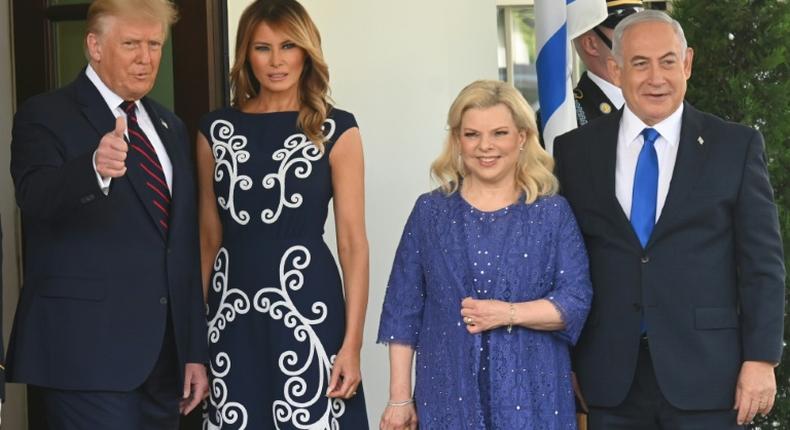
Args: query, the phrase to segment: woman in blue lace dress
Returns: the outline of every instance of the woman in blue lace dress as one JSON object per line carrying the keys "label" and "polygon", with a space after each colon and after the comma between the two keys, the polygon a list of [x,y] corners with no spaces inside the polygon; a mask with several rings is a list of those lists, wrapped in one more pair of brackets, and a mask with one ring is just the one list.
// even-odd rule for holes
{"label": "woman in blue lace dress", "polygon": [[[211,387],[204,429],[245,430],[272,429],[365,430],[368,426],[360,373],[360,352],[368,290],[368,250],[364,218],[364,180],[361,138],[353,115],[328,104],[328,68],[322,56],[318,30],[302,6],[294,0],[257,0],[244,11],[239,22],[235,63],[230,74],[234,98],[232,106],[212,112],[202,119],[197,145],[199,178],[202,269],[207,296]],[[335,260],[322,237],[330,200],[334,210],[341,278]]]}
{"label": "woman in blue lace dress", "polygon": [[[577,225],[567,202],[555,194],[559,185],[551,172],[554,161],[538,144],[534,113],[518,91],[509,84],[496,81],[476,81],[462,90],[448,113],[449,134],[441,156],[433,163],[432,172],[441,187],[419,197],[408,219],[395,257],[381,317],[378,341],[389,345],[391,374],[390,399],[381,419],[383,430],[406,429],[501,430],[522,429],[576,429],[569,351],[580,333],[592,300],[587,257]],[[411,369],[416,350],[416,382],[412,392]]]}

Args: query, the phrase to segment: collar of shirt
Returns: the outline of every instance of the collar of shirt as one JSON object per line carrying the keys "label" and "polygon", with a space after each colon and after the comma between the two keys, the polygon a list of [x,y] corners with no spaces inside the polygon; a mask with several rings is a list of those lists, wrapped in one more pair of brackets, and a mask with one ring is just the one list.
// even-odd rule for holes
{"label": "collar of shirt", "polygon": [[[104,83],[89,63],[86,69],[86,75],[97,89],[112,113],[116,118],[122,115],[125,117],[127,115],[119,105],[125,100],[115,93]],[[154,131],[153,124],[144,107],[140,100],[136,100],[135,103],[137,110],[138,121],[146,132],[150,131],[144,127],[150,124],[150,130]]]}
{"label": "collar of shirt", "polygon": [[625,102],[620,88],[600,77],[588,70],[587,72],[588,76],[603,92],[609,100],[618,110],[621,109]]}
{"label": "collar of shirt", "polygon": [[[125,100],[113,92],[101,79],[91,65],[88,65],[85,73],[88,78],[94,85],[97,89],[107,105],[112,112],[116,114],[116,110],[120,109],[119,105]],[[136,102],[138,109],[140,108],[139,101]]]}
{"label": "collar of shirt", "polygon": [[660,135],[658,141],[663,141],[672,146],[677,146],[679,142],[683,109],[683,103],[668,117],[651,127],[647,125],[633,113],[627,105],[625,105],[620,125],[620,141],[629,147],[635,143],[641,136],[642,131],[646,128],[654,128]]}

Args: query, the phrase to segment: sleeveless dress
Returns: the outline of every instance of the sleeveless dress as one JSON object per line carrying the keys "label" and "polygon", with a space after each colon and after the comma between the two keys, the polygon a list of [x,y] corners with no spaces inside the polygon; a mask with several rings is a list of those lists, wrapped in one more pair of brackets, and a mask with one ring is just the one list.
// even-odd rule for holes
{"label": "sleeveless dress", "polygon": [[210,145],[215,159],[214,186],[223,232],[222,243],[215,260],[209,284],[207,305],[210,358],[210,394],[204,419],[204,429],[368,429],[362,385],[351,400],[326,398],[333,360],[343,341],[345,330],[345,305],[341,280],[336,263],[322,236],[332,189],[329,155],[336,140],[347,130],[357,126],[353,114],[333,108],[322,128],[326,139],[323,153],[296,127],[298,112],[252,114],[226,107],[207,115],[201,120],[200,129]]}

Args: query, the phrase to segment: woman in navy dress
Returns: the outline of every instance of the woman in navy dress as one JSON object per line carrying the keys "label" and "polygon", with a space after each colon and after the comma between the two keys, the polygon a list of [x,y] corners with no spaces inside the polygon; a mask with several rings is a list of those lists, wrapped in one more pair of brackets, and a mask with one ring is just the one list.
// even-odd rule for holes
{"label": "woman in navy dress", "polygon": [[[449,134],[442,153],[431,169],[441,188],[420,196],[407,222],[393,265],[380,322],[378,341],[389,344],[391,374],[389,403],[382,416],[382,429],[441,429],[576,429],[569,349],[579,335],[592,300],[587,257],[579,231],[567,201],[555,194],[559,185],[551,172],[554,162],[538,143],[534,113],[518,91],[510,85],[499,81],[476,81],[460,92],[448,115]],[[416,384],[412,392],[411,369],[416,350]]]}
{"label": "woman in navy dress", "polygon": [[[363,159],[360,135],[353,115],[328,104],[328,68],[322,57],[319,32],[301,5],[293,0],[259,0],[247,7],[240,20],[231,80],[234,97],[231,107],[212,112],[202,120],[197,145],[200,194],[201,255],[208,307],[211,387],[204,427],[210,429],[368,429],[360,371],[360,352],[368,290],[368,250],[364,219]],[[334,259],[322,237],[330,199],[333,203],[342,282]]]}

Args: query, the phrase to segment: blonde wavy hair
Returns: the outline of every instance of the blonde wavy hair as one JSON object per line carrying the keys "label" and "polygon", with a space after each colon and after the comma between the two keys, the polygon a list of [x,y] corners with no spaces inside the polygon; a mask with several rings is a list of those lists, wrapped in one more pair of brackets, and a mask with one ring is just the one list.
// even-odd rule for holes
{"label": "blonde wavy hair", "polygon": [[314,144],[323,150],[324,137],[322,127],[331,107],[329,95],[329,70],[322,53],[320,32],[302,5],[295,0],[257,0],[245,9],[240,19],[237,33],[235,51],[235,61],[230,73],[233,106],[240,109],[246,101],[257,96],[261,90],[260,84],[254,75],[248,60],[252,36],[259,25],[265,23],[282,32],[305,53],[305,63],[299,83],[298,92],[300,107],[297,125]]}
{"label": "blonde wavy hair", "polygon": [[450,107],[447,120],[448,132],[443,148],[439,156],[431,165],[431,176],[439,185],[442,191],[449,195],[457,191],[464,178],[464,166],[460,156],[460,133],[464,114],[471,109],[485,109],[501,104],[508,108],[516,126],[520,132],[525,132],[526,138],[523,151],[519,151],[515,175],[516,184],[525,194],[526,203],[533,203],[538,197],[556,194],[559,187],[558,180],[553,174],[554,160],[540,145],[534,112],[518,90],[508,83],[491,80],[478,80],[464,87]]}

